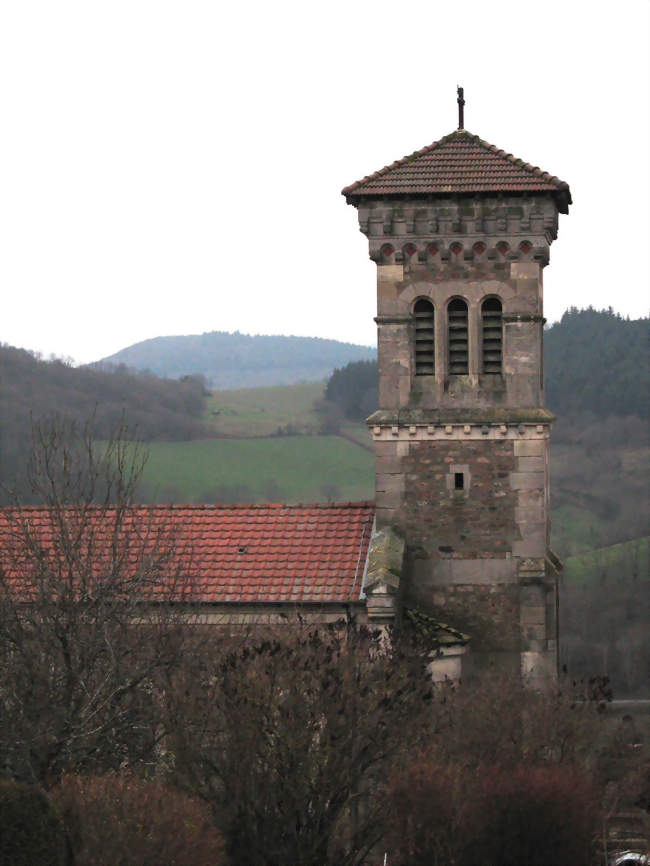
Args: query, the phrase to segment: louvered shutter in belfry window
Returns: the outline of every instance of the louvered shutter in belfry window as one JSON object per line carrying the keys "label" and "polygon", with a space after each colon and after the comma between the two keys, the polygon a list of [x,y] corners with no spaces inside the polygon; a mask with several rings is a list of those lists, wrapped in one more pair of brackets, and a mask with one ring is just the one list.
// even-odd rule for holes
{"label": "louvered shutter in belfry window", "polygon": [[500,374],[502,370],[502,304],[497,298],[487,298],[482,305],[482,371],[486,374]]}
{"label": "louvered shutter in belfry window", "polygon": [[457,298],[450,301],[447,309],[448,317],[448,339],[449,373],[457,375],[468,375],[468,308],[466,302]]}
{"label": "louvered shutter in belfry window", "polygon": [[430,301],[423,299],[419,299],[414,306],[415,322],[415,375],[433,375],[435,367],[434,358],[434,308]]}

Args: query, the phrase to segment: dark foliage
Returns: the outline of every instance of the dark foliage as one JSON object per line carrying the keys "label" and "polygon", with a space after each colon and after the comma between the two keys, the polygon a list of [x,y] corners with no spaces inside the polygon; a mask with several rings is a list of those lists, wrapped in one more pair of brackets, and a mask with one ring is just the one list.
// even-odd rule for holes
{"label": "dark foliage", "polygon": [[611,310],[579,309],[571,308],[562,317],[560,321],[546,330],[544,335],[546,396],[548,406],[559,415],[569,415],[589,411],[601,417],[613,415],[650,418],[650,369],[648,351],[648,318],[633,320],[625,319]]}
{"label": "dark foliage", "polygon": [[408,762],[393,774],[388,796],[389,806],[385,849],[390,852],[390,862],[404,866],[474,866],[478,863],[488,866],[566,864],[570,866],[592,865],[593,839],[599,827],[600,811],[591,769],[596,753],[604,741],[605,724],[600,691],[593,697],[594,683],[575,686],[562,680],[560,691],[543,694],[525,687],[520,678],[495,675],[484,671],[478,683],[464,683],[438,696],[429,737],[410,753]]}
{"label": "dark foliage", "polygon": [[336,369],[327,382],[325,393],[326,400],[339,406],[347,419],[354,420],[362,420],[377,407],[377,361],[356,361],[348,364],[341,369]]}
{"label": "dark foliage", "polygon": [[137,343],[97,363],[103,365],[125,364],[134,369],[152,371],[158,375],[177,378],[190,373],[200,373],[217,389],[267,386],[322,381],[337,367],[356,360],[373,358],[376,354],[373,348],[313,337],[254,335],[214,331],[198,335],[160,337]]}
{"label": "dark foliage", "polygon": [[440,766],[425,755],[417,763],[408,766],[390,792],[391,804],[387,844],[393,856],[391,861],[406,866],[475,866],[480,863],[489,866],[592,866],[594,859],[594,840],[599,829],[599,812],[594,788],[584,773],[571,766],[536,767],[531,765],[508,767],[485,765],[473,769],[461,763]]}
{"label": "dark foliage", "polygon": [[429,718],[432,695],[425,667],[428,657],[396,642],[389,648],[376,644],[377,635],[350,622],[313,630],[295,623],[224,641],[223,637],[209,642],[202,639],[201,655],[187,655],[188,667],[176,693],[168,698],[175,768],[180,781],[209,801],[232,862],[249,866],[278,866],[293,863],[303,866],[351,866],[363,863],[381,834],[386,804],[380,793],[382,776],[397,761]]}
{"label": "dark foliage", "polygon": [[0,780],[0,863],[15,866],[64,866],[67,862],[67,853],[63,823],[55,808],[45,793],[37,787],[9,780]]}
{"label": "dark foliage", "polygon": [[575,678],[596,674],[608,676],[613,684],[616,697],[649,697],[648,669],[650,671],[650,634],[647,625],[650,620],[650,564],[648,560],[649,546],[646,540],[641,539],[628,545],[621,554],[615,557],[608,557],[608,550],[594,551],[583,571],[578,571],[569,564],[560,581],[561,627],[561,661]]}
{"label": "dark foliage", "polygon": [[85,368],[74,368],[60,360],[43,361],[27,351],[0,345],[0,483],[13,483],[16,469],[25,465],[31,442],[31,418],[38,419],[57,415],[82,424],[92,415],[91,431],[95,439],[106,439],[122,416],[126,417],[130,428],[141,440],[163,439],[182,440],[195,438],[206,433],[199,420],[204,404],[205,386],[201,377],[187,377],[181,381],[159,379],[152,375],[134,375],[121,366],[110,372]]}
{"label": "dark foliage", "polygon": [[145,781],[127,772],[95,777],[66,776],[50,794],[64,819],[74,856],[75,866],[117,866],[121,864],[136,864],[144,866],[218,866],[224,862],[222,840],[213,825],[208,807],[201,801],[157,781]]}

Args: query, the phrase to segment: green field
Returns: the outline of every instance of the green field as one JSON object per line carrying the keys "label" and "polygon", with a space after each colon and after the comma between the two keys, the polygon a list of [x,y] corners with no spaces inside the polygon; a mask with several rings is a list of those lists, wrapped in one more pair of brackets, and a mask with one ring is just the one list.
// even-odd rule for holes
{"label": "green field", "polygon": [[[364,424],[343,426],[343,436],[302,435],[259,438],[219,438],[180,442],[155,442],[146,444],[149,457],[144,473],[142,494],[145,501],[172,502],[220,502],[281,501],[289,503],[340,500],[366,500],[374,497],[374,466],[370,438]],[[584,507],[563,504],[552,509],[552,546],[567,562],[567,575],[574,579],[594,564],[584,552],[600,548],[597,552],[600,562],[633,553],[632,542],[605,547],[598,545],[607,521],[605,517]],[[647,538],[639,555],[647,556]]]}
{"label": "green field", "polygon": [[340,437],[330,436],[293,436],[262,439],[210,439],[187,442],[158,442],[147,444],[149,456],[142,479],[148,501],[204,502],[245,501],[282,501],[287,503],[338,500],[366,500],[374,497],[374,480],[373,457],[369,451]]}
{"label": "green field", "polygon": [[[297,385],[214,391],[207,399],[204,420],[216,438],[186,442],[154,442],[149,445],[150,456],[141,493],[145,500],[163,502],[323,501],[373,498],[374,492],[373,445],[365,423],[341,421],[340,436],[318,435],[322,420],[314,410],[314,403],[323,398],[324,383],[305,383]],[[603,448],[581,442],[580,437],[573,442],[557,442],[551,447],[552,547],[563,559],[602,547],[622,537],[647,533],[647,495],[644,482],[648,467],[648,448],[619,448],[615,443]]]}
{"label": "green field", "polygon": [[324,383],[303,383],[295,385],[215,391],[207,398],[204,420],[218,433],[229,436],[248,437],[273,435],[280,429],[291,425],[298,433],[312,433],[318,431],[318,419],[313,410],[313,403],[323,397]]}
{"label": "green field", "polygon": [[[554,508],[552,502],[551,513],[551,532],[553,549],[563,557],[573,556],[593,549],[598,546],[598,541],[602,534],[602,521],[593,511],[573,505],[562,505]],[[550,493],[553,499],[553,486]]]}
{"label": "green field", "polygon": [[649,572],[650,536],[639,538],[590,551],[566,558],[563,576],[566,583],[582,584],[593,579],[606,570],[610,572],[614,568],[620,567],[640,577],[647,577]]}

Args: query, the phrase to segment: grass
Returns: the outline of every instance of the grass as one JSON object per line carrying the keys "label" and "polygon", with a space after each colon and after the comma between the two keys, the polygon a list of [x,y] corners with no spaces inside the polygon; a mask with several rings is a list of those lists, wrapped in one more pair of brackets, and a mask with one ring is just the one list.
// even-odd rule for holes
{"label": "grass", "polygon": [[313,402],[322,398],[325,383],[303,383],[295,385],[215,391],[206,399],[206,411],[204,419],[212,429],[221,434],[229,436],[246,437],[267,436],[275,434],[279,428],[285,428],[290,425],[301,433],[318,431],[318,419],[313,410]]}
{"label": "grass", "polygon": [[[204,419],[213,433],[222,438],[181,443],[159,442],[150,445],[151,458],[145,474],[147,497],[161,501],[315,501],[372,498],[374,485],[373,448],[370,434],[364,422],[343,422],[340,437],[317,435],[320,425],[313,403],[323,398],[324,383],[304,383],[295,385],[214,391],[207,399]],[[552,445],[552,546],[563,559],[594,549],[622,537],[647,532],[645,479],[649,460],[647,448],[588,449],[584,445],[559,442]],[[277,436],[279,430],[300,435]]]}
{"label": "grass", "polygon": [[640,538],[600,548],[567,558],[564,571],[565,581],[577,583],[583,583],[597,577],[604,569],[619,565],[626,567],[631,564],[635,573],[640,576],[647,575],[649,570],[650,536]]}
{"label": "grass", "polygon": [[372,453],[355,444],[336,436],[293,436],[267,439],[210,439],[187,442],[155,442],[148,445],[149,457],[144,473],[143,480],[148,497],[157,501],[211,502],[222,501],[281,501],[290,503],[335,500],[364,500],[374,498],[374,471]]}
{"label": "grass", "polygon": [[[602,536],[602,521],[593,511],[577,506],[565,504],[551,509],[551,545],[554,550],[564,557],[580,554],[585,551],[593,550],[598,545],[598,541]],[[553,495],[553,487],[551,487],[551,495]]]}

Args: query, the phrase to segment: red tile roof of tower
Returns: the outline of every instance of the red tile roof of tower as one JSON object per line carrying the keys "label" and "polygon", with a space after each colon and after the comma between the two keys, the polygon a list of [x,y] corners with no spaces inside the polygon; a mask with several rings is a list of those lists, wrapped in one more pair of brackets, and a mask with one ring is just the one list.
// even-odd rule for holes
{"label": "red tile roof of tower", "polygon": [[342,192],[350,204],[366,197],[400,195],[474,194],[504,193],[550,193],[555,195],[560,211],[567,212],[571,197],[568,184],[541,170],[488,143],[464,129],[459,129],[429,145],[387,166],[344,188]]}
{"label": "red tile roof of tower", "polygon": [[[188,582],[183,585],[181,600],[188,602],[344,602],[358,600],[374,518],[374,502],[300,505],[261,504],[257,505],[157,505],[131,507],[125,532],[139,527],[154,528],[168,536],[182,563],[187,562]],[[28,559],[17,571],[15,554],[20,541],[20,531],[16,532],[11,509],[0,509],[0,567],[16,586],[28,587],[33,579]],[[25,507],[22,512],[38,538],[39,546],[54,557],[57,534],[49,509],[41,507]],[[88,512],[94,535],[95,563],[110,555],[111,533],[114,527],[110,512],[98,508]],[[133,545],[134,556],[146,553],[146,543]],[[101,542],[101,520],[106,526],[105,548]],[[151,546],[160,536],[151,531]],[[73,522],[75,509],[67,510]],[[160,590],[161,597],[166,597],[164,584]],[[45,567],[41,558],[36,568]]]}

